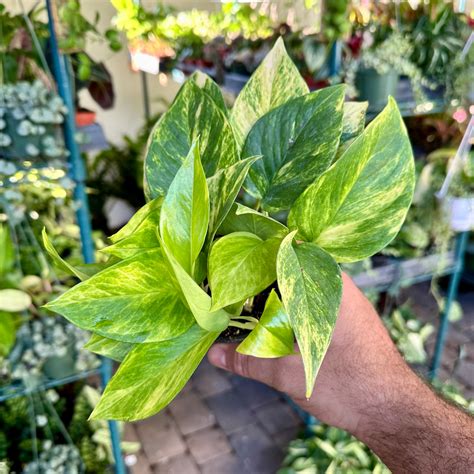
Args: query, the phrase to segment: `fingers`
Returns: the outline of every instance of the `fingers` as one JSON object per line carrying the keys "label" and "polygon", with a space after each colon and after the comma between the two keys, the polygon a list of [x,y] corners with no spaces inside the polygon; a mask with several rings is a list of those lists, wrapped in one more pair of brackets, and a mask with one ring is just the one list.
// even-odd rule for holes
{"label": "fingers", "polygon": [[305,393],[304,378],[304,373],[301,358],[301,356],[297,355],[274,359],[269,359],[259,358],[243,355],[236,352],[237,344],[216,344],[210,350],[208,354],[208,359],[212,364],[241,376],[257,380],[271,386],[280,391],[288,393],[291,396],[298,397]]}

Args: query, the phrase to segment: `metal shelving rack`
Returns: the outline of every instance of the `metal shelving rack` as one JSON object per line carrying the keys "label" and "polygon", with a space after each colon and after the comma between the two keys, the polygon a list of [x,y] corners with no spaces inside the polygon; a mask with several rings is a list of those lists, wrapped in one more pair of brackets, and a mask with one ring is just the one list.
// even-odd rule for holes
{"label": "metal shelving rack", "polygon": [[[71,85],[70,66],[67,58],[60,52],[57,39],[53,4],[53,0],[46,0],[46,6],[48,18],[48,27],[50,35],[49,42],[52,65],[52,72],[57,86],[58,92],[67,108],[67,112],[63,126],[66,149],[69,151],[67,173],[74,183],[74,200],[78,205],[76,213],[80,234],[82,252],[85,263],[94,263],[94,248],[86,187],[86,172],[78,144],[76,140],[75,111]],[[92,376],[100,376],[102,386],[105,387],[112,375],[112,360],[105,358],[101,358],[100,366],[96,369],[80,372],[64,378],[47,380],[33,388],[27,387],[23,384],[15,384],[4,387],[0,390],[0,402],[19,397],[27,396],[53,388],[81,380],[85,380]],[[115,474],[125,474],[126,470],[121,451],[120,442],[120,435],[117,422],[110,420],[108,424],[111,438],[112,449],[115,462],[114,469]]]}

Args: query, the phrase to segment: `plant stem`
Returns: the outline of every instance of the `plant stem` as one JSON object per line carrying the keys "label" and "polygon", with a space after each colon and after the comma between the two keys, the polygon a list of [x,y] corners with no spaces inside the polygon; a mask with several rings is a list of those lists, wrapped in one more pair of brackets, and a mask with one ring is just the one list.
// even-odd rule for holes
{"label": "plant stem", "polygon": [[234,327],[239,328],[241,329],[252,330],[255,328],[256,324],[252,322],[243,323],[233,320],[231,320],[229,324],[229,328],[230,326]]}
{"label": "plant stem", "polygon": [[259,322],[257,318],[250,316],[245,316],[241,315],[239,316],[234,316],[233,315],[232,320],[238,320],[240,319],[245,321],[252,322],[256,324]]}

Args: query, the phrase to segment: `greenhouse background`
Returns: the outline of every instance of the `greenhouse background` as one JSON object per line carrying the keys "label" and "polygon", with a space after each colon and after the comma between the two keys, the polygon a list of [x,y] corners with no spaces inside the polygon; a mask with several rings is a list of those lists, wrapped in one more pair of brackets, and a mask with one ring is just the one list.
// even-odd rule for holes
{"label": "greenhouse background", "polygon": [[[13,0],[0,2],[0,474],[17,473],[249,473],[390,472],[370,449],[344,431],[322,424],[296,406],[289,398],[257,382],[224,372],[204,359],[178,396],[157,415],[133,423],[88,419],[118,365],[115,360],[95,354],[89,333],[42,306],[107,265],[109,240],[145,204],[143,171],[148,139],[154,125],[171,106],[181,86],[196,71],[210,75],[220,87],[228,108],[280,36],[311,92],[345,82],[347,100],[368,101],[365,123],[370,123],[393,94],[399,105],[414,152],[417,181],[413,202],[400,232],[388,246],[372,257],[342,266],[375,305],[398,349],[409,364],[447,398],[474,413],[474,242],[470,232],[474,227],[474,118],[474,4],[470,1],[387,2],[332,0],[230,2],[206,1],[60,0],[40,1]],[[255,199],[241,190],[239,202],[253,207]]]}

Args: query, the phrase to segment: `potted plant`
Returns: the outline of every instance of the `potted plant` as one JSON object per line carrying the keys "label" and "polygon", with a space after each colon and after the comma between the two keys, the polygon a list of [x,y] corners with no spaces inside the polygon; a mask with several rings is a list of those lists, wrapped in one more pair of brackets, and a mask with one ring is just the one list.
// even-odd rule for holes
{"label": "potted plant", "polygon": [[[182,388],[218,336],[246,336],[237,350],[258,357],[278,357],[294,353],[295,338],[304,363],[308,398],[336,323],[342,289],[339,263],[361,260],[379,251],[396,236],[411,202],[414,185],[414,163],[409,140],[395,101],[391,99],[382,113],[364,130],[366,104],[344,103],[345,87],[340,85],[311,92],[286,53],[280,39],[238,96],[232,110],[226,110],[219,87],[203,74],[193,75],[183,86],[170,109],[160,119],[150,135],[144,169],[146,203],[121,230],[111,237],[112,245],[102,250],[113,258],[100,267],[68,268],[83,281],[46,306],[80,327],[94,332],[86,348],[122,362],[91,417],[134,420],[152,415],[167,405]],[[256,199],[254,209],[235,202],[242,186]],[[64,266],[49,244],[47,245],[55,261]],[[287,214],[284,224],[271,216]]]}
{"label": "potted plant", "polygon": [[399,78],[402,74],[410,79],[413,94],[417,103],[425,102],[425,96],[421,86],[425,83],[421,70],[410,60],[413,47],[409,39],[398,32],[391,33],[381,42],[374,41],[374,37],[366,30],[362,38],[359,55],[354,57],[346,71],[346,83],[356,89],[353,91],[359,100],[368,100],[370,111],[380,111],[386,104],[389,96],[395,95]]}

